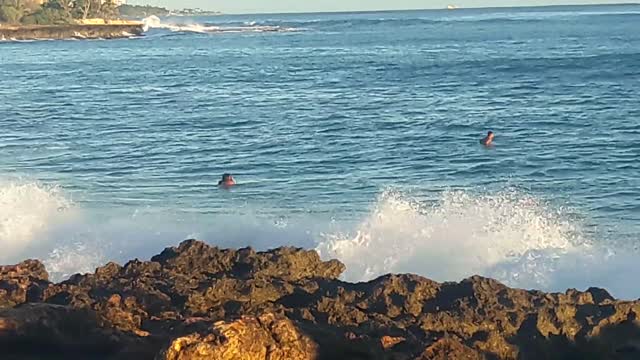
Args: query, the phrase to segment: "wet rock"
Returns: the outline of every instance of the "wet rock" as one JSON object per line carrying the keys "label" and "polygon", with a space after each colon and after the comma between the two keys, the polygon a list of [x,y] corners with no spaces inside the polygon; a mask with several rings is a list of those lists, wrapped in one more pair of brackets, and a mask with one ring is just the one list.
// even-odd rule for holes
{"label": "wet rock", "polygon": [[451,338],[442,338],[427,348],[424,352],[417,360],[449,360],[453,359],[466,360],[483,360],[487,358],[481,354],[481,353],[465,345],[459,341]]}
{"label": "wet rock", "polygon": [[197,273],[202,275],[227,276],[240,279],[263,278],[278,278],[288,281],[294,281],[306,278],[318,278],[335,279],[345,270],[345,266],[337,260],[323,262],[316,251],[285,247],[265,252],[256,252],[250,248],[235,250],[222,250],[215,247],[211,247],[199,241],[193,240],[188,240],[176,247],[165,249],[160,255],[153,257],[152,261],[160,263],[164,268],[176,273],[191,275]]}
{"label": "wet rock", "polygon": [[0,346],[3,350],[3,358],[27,358],[61,357],[72,354],[78,358],[100,357],[104,354],[111,354],[117,351],[118,338],[113,332],[100,327],[97,317],[90,311],[48,304],[26,304],[15,308],[0,310]]}
{"label": "wet rock", "polygon": [[0,309],[14,306],[28,302],[37,302],[42,300],[44,290],[49,286],[48,275],[43,264],[36,260],[27,260],[19,264],[7,266],[0,266]]}
{"label": "wet rock", "polygon": [[[46,302],[77,307],[89,307],[108,318],[113,318],[114,307],[98,306],[116,295],[133,299],[138,313],[151,317],[161,318],[168,312],[178,312],[186,316],[208,316],[218,320],[246,314],[258,314],[265,311],[277,311],[276,301],[294,290],[292,282],[315,278],[336,279],[344,269],[344,265],[336,261],[322,262],[316,252],[290,248],[282,248],[266,252],[256,252],[250,249],[232,250],[222,250],[190,239],[176,247],[165,249],[160,255],[153,257],[151,262],[132,261],[123,266],[111,263],[99,269],[93,274],[74,276],[67,281],[50,287],[46,294]],[[139,323],[136,317],[122,328],[119,320],[113,323],[123,330],[131,330],[131,321]]]}
{"label": "wet rock", "polygon": [[105,302],[98,302],[94,307],[102,322],[119,330],[129,332],[139,336],[148,336],[149,333],[140,329],[143,320],[149,315],[138,307],[135,298],[129,297],[124,300],[119,294],[114,294]]}
{"label": "wet rock", "polygon": [[164,348],[161,359],[197,359],[198,354],[271,358],[364,359],[402,360],[419,359],[627,359],[637,355],[640,342],[640,301],[617,301],[603,289],[590,288],[586,291],[569,290],[564,293],[548,293],[510,288],[494,280],[477,276],[458,282],[440,283],[415,275],[386,275],[372,281],[354,284],[338,280],[345,266],[337,261],[322,261],[315,252],[292,248],[283,248],[262,252],[249,249],[219,249],[198,241],[190,240],[166,249],[149,261],[132,260],[124,265],[109,263],[90,274],[76,275],[58,284],[49,283],[42,263],[31,261],[9,267],[0,267],[0,339],[17,354],[28,349],[27,343],[36,343],[48,348],[64,349],[111,359],[151,359]]}

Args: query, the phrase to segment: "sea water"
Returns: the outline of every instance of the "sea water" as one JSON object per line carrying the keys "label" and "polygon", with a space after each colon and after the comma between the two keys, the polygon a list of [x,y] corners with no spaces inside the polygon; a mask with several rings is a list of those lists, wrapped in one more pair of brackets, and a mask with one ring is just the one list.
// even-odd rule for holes
{"label": "sea water", "polygon": [[[494,277],[511,286],[549,290],[603,286],[619,297],[638,298],[640,291],[631,285],[640,269],[640,6],[600,6],[436,11],[228,16],[204,18],[148,19],[149,30],[143,38],[102,41],[1,42],[0,52],[0,264],[32,257],[42,259],[55,278],[90,270],[110,260],[122,262],[135,257],[146,258],[186,238],[199,238],[217,246],[269,248],[287,245],[316,249],[324,258],[337,258],[347,264],[346,281],[368,280],[388,272],[412,272],[441,281],[455,281],[476,274]],[[215,187],[222,173],[233,173],[240,185],[228,191]],[[485,148],[478,143],[489,129],[496,133],[495,147]]]}

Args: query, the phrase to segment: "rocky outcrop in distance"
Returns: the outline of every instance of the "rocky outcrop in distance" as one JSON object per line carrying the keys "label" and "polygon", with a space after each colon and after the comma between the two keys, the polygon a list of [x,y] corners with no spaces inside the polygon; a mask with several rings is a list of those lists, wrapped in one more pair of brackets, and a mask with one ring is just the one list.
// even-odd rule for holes
{"label": "rocky outcrop in distance", "polygon": [[618,301],[602,289],[570,290],[562,294],[512,289],[492,279],[475,276],[456,283],[440,283],[415,275],[387,275],[366,283],[347,283],[338,279],[346,267],[338,261],[322,261],[316,252],[293,248],[281,248],[259,253],[249,248],[234,250],[215,248],[194,239],[163,251],[149,261],[132,260],[123,266],[111,262],[91,274],[75,275],[61,283],[51,283],[41,262],[30,260],[17,265],[0,267],[0,347],[3,359],[134,359],[179,360],[214,359],[226,360],[379,359],[383,360],[472,359],[640,359],[640,301]]}
{"label": "rocky outcrop in distance", "polygon": [[10,41],[41,40],[90,39],[108,39],[127,38],[135,36],[141,36],[144,32],[144,26],[141,24],[130,25],[109,24],[105,25],[49,25],[43,26],[39,25],[29,26],[10,26],[4,25],[0,26],[0,40]]}

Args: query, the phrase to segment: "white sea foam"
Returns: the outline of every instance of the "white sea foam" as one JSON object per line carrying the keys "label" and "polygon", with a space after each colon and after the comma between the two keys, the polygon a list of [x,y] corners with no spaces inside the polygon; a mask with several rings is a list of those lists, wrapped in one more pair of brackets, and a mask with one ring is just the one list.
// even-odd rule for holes
{"label": "white sea foam", "polygon": [[0,263],[22,255],[29,249],[38,246],[37,240],[44,238],[54,224],[65,222],[74,214],[70,211],[72,202],[65,197],[58,187],[45,187],[36,183],[24,182],[1,181],[0,189]]}
{"label": "white sea foam", "polygon": [[357,228],[354,233],[324,235],[326,239],[318,247],[318,251],[326,257],[337,257],[349,264],[346,276],[351,280],[365,280],[389,272],[418,272],[443,280],[459,279],[472,274],[480,273],[491,274],[504,264],[519,261],[532,251],[544,250],[559,254],[565,254],[573,251],[583,243],[580,233],[570,222],[562,220],[558,213],[549,210],[532,197],[522,196],[516,192],[505,192],[488,196],[474,196],[464,192],[450,192],[445,194],[440,201],[430,207],[414,202],[398,193],[386,192],[379,198],[370,214]]}
{"label": "white sea foam", "polygon": [[0,264],[16,263],[27,258],[35,258],[43,260],[53,278],[59,280],[77,272],[88,272],[109,261],[124,262],[134,258],[148,258],[168,246],[172,246],[186,238],[199,238],[224,247],[252,246],[263,249],[285,244],[312,248],[313,243],[311,233],[306,230],[312,225],[294,229],[281,220],[266,219],[250,213],[242,215],[216,216],[202,215],[177,219],[175,212],[150,208],[133,209],[89,208],[76,204],[58,186],[46,186],[38,182],[16,180],[12,181],[0,181]]}
{"label": "white sea foam", "polygon": [[204,215],[178,220],[174,214],[156,209],[82,209],[58,188],[24,182],[0,182],[0,263],[13,263],[26,258],[38,258],[44,261],[53,278],[58,280],[76,272],[87,272],[108,261],[122,262],[135,258],[147,258],[184,239],[196,237],[222,247],[252,246],[261,249],[287,245],[316,248],[323,258],[339,258],[348,268],[343,278],[352,281],[368,280],[386,273],[415,273],[441,281],[458,280],[476,274],[494,277],[512,286],[558,291],[571,287],[582,289],[592,286],[606,287],[616,296],[627,298],[639,297],[640,292],[629,285],[640,268],[635,250],[622,247],[614,247],[601,240],[592,242],[583,233],[579,222],[568,216],[566,211],[549,205],[531,196],[515,191],[481,195],[470,192],[445,192],[437,202],[425,204],[399,192],[386,191],[371,205],[371,211],[358,222],[298,217],[269,219],[250,212],[225,216]]}
{"label": "white sea foam", "polygon": [[627,249],[611,249],[606,243],[592,244],[583,234],[579,225],[561,209],[555,209],[530,196],[514,191],[506,191],[498,194],[476,196],[466,192],[451,192],[444,194],[438,202],[429,206],[415,202],[398,193],[387,192],[380,196],[367,217],[351,232],[325,234],[316,249],[323,258],[338,258],[347,265],[346,279],[352,281],[368,280],[386,273],[415,273],[442,281],[458,280],[476,274],[497,278],[511,286],[558,291],[571,287],[584,288],[591,286],[605,287],[622,297],[637,297],[640,293],[629,289],[628,283],[640,267]]}
{"label": "white sea foam", "polygon": [[222,26],[204,25],[196,23],[185,23],[179,24],[168,22],[164,22],[156,16],[151,16],[144,19],[143,20],[145,32],[151,29],[162,29],[174,32],[212,33],[218,33],[269,32],[290,32],[297,31],[297,29],[279,26],[257,25],[255,22],[247,23],[243,26]]}

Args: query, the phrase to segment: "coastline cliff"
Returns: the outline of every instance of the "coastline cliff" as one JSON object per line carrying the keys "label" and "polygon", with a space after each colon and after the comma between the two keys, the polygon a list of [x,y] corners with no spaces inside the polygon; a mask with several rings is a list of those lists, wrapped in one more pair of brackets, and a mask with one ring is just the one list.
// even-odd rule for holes
{"label": "coastline cliff", "polygon": [[43,264],[34,260],[0,268],[0,346],[3,350],[3,359],[60,359],[67,358],[189,360],[202,359],[425,359],[640,359],[640,301],[618,301],[602,289],[591,288],[584,292],[569,290],[565,293],[548,293],[509,288],[492,279],[475,276],[457,283],[440,283],[415,275],[387,275],[366,283],[349,283],[338,280],[345,266],[337,260],[322,261],[316,252],[286,247],[260,253],[248,248],[236,250],[220,249],[190,239],[146,261],[133,260],[123,266],[111,263],[97,269],[93,274],[75,275],[60,283],[51,283]]}
{"label": "coastline cliff", "polygon": [[133,22],[129,23],[107,24],[80,24],[58,25],[4,25],[0,26],[0,40],[47,40],[52,39],[56,40],[73,39],[107,39],[128,38],[134,36],[141,36],[144,32],[144,26],[142,23]]}

